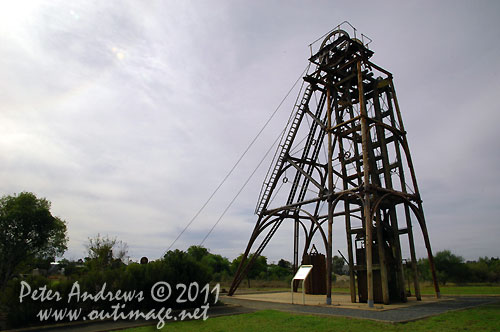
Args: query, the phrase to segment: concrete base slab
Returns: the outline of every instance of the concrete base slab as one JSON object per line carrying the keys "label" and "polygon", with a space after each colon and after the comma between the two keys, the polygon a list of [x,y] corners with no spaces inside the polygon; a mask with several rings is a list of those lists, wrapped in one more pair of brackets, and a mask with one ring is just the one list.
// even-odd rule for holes
{"label": "concrete base slab", "polygon": [[499,301],[499,297],[450,297],[438,299],[430,297],[423,297],[423,301],[410,301],[406,303],[401,303],[389,305],[376,305],[375,308],[369,308],[367,303],[350,303],[350,295],[332,295],[333,305],[322,304],[326,301],[326,296],[309,295],[306,300],[306,305],[298,304],[291,304],[291,293],[282,292],[280,293],[243,294],[232,296],[221,296],[221,301],[227,304],[234,304],[257,310],[276,310],[300,314],[307,314],[327,316],[336,316],[370,320],[393,323],[403,323],[429,317],[456,310],[460,310],[486,304],[495,303]]}
{"label": "concrete base slab", "polygon": [[[449,298],[441,298],[439,299],[434,296],[423,296],[421,301],[417,301],[415,297],[409,297],[408,302],[402,303],[395,303],[387,305],[375,303],[374,308],[369,308],[367,303],[352,303],[351,298],[349,294],[333,294],[332,295],[332,305],[326,305],[326,295],[317,295],[305,294],[305,305],[314,306],[330,306],[354,309],[370,310],[381,311],[407,307],[417,305],[450,300]],[[292,296],[291,292],[267,292],[263,293],[243,294],[237,293],[231,297],[238,299],[271,302],[277,303],[292,304]],[[303,296],[301,292],[294,292],[293,297],[293,304],[302,305],[303,303]]]}

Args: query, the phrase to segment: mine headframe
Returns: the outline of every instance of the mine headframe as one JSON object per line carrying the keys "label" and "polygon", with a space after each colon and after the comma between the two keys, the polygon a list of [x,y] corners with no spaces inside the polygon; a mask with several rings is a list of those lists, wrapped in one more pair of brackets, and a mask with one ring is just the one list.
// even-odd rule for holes
{"label": "mine headframe", "polygon": [[[261,190],[255,211],[258,218],[228,294],[234,293],[255,259],[264,249],[283,222],[294,222],[294,267],[299,266],[299,248],[304,259],[316,235],[323,242],[326,253],[326,277],[327,303],[331,303],[332,226],[334,219],[345,223],[350,281],[351,300],[356,303],[356,292],[360,302],[367,302],[371,306],[376,302],[406,301],[405,283],[401,246],[401,236],[407,238],[416,297],[420,297],[412,224],[416,219],[420,226],[427,250],[437,296],[439,292],[430,243],[413,165],[391,73],[369,61],[373,54],[362,36],[362,40],[351,36],[339,26],[324,38],[318,50],[309,58],[310,69],[303,79],[304,83]],[[262,239],[251,256],[251,252],[259,237]],[[304,233],[303,245],[298,241]]]}

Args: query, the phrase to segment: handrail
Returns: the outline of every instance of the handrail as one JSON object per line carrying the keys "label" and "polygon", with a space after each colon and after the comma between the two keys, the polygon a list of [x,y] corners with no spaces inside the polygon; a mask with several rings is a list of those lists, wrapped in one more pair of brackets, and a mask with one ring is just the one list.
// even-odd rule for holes
{"label": "handrail", "polygon": [[[349,21],[345,20],[326,33],[321,36],[308,45],[309,46],[311,50],[311,55],[312,53],[312,45],[313,45],[319,41],[324,39],[325,37],[331,33],[336,30],[340,30],[341,26],[346,24],[352,29],[353,33],[353,36],[356,40],[357,36],[357,30]],[[363,34],[361,34],[361,42],[362,42],[364,46],[368,47],[368,46],[373,40],[367,36]],[[365,38],[369,40],[369,42],[365,43],[364,40]]]}

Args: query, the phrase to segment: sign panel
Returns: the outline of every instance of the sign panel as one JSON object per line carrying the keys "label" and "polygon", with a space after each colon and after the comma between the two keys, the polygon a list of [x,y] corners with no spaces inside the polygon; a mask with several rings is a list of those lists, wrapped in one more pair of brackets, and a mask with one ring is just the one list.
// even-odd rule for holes
{"label": "sign panel", "polygon": [[293,280],[302,280],[306,279],[306,278],[312,269],[314,267],[311,265],[301,265],[293,278]]}
{"label": "sign panel", "polygon": [[305,294],[304,281],[307,277],[308,275],[311,271],[313,267],[313,265],[301,265],[293,278],[291,282],[291,302],[293,305],[293,284],[295,280],[302,280],[302,293],[303,303],[305,306]]}

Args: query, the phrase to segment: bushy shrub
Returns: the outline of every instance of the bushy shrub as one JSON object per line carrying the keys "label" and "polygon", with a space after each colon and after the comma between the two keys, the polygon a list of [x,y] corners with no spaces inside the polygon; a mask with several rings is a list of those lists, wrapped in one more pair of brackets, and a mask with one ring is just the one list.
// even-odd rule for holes
{"label": "bushy shrub", "polygon": [[[7,315],[7,322],[8,326],[16,326],[28,324],[35,321],[37,312],[43,307],[43,303],[33,301],[27,298],[23,299],[23,303],[20,303],[21,283],[21,278],[14,278],[8,282],[0,299],[2,305],[2,309]],[[29,276],[25,281],[30,285],[32,289],[37,289],[48,284],[49,280],[45,277],[41,276]]]}
{"label": "bushy shrub", "polygon": [[[10,281],[1,297],[2,308],[7,314],[8,327],[16,327],[34,325],[41,322],[37,316],[39,310],[50,309],[82,309],[81,319],[93,310],[104,310],[108,312],[112,311],[111,307],[117,303],[125,304],[124,312],[139,309],[145,312],[162,307],[175,309],[184,308],[196,308],[205,304],[205,294],[202,290],[204,286],[208,284],[211,278],[207,268],[183,251],[176,250],[167,252],[162,259],[142,265],[135,263],[126,266],[104,269],[92,269],[75,279],[71,278],[54,282],[47,278],[39,276],[29,276],[24,281],[30,285],[32,291],[44,287],[60,294],[62,299],[58,301],[35,301],[26,296],[20,304],[19,297],[23,280],[15,279]],[[142,292],[143,301],[138,301],[138,297],[131,301],[117,300],[111,302],[108,298],[96,302],[91,300],[83,301],[76,301],[76,295],[72,296],[72,300],[68,305],[68,299],[71,292],[75,293],[75,281],[79,289],[80,296],[85,292],[95,296],[104,287],[104,294],[129,291],[137,295]],[[170,285],[171,293],[167,300],[163,302],[156,302],[151,295],[151,288],[158,282],[165,282]],[[209,303],[213,303],[213,294],[209,293]],[[192,283],[190,295],[189,288]]]}

